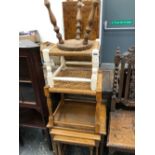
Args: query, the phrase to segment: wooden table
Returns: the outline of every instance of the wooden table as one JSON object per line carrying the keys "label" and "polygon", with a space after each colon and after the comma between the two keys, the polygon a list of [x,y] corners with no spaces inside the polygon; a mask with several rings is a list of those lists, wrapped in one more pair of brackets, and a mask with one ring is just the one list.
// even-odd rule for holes
{"label": "wooden table", "polygon": [[[102,101],[102,84],[103,74],[99,71],[97,82],[97,88],[95,91],[91,90],[88,83],[84,83],[76,82],[78,83],[68,82],[66,85],[66,82],[59,81],[55,83],[54,87],[50,87],[46,86],[44,88],[47,99],[47,103],[49,111],[49,121],[47,126],[50,130],[51,137],[53,142],[53,148],[56,155],[59,154],[61,155],[63,151],[62,144],[83,145],[90,147],[90,154],[92,155],[94,146],[96,149],[96,155],[98,155],[98,150],[100,142],[103,141],[103,138],[106,134],[106,105]],[[50,95],[54,93],[61,93],[61,98],[58,105],[54,111],[52,109],[52,101]],[[65,98],[63,94],[70,94],[86,96],[91,96],[95,98],[94,100],[80,100],[79,98],[73,99],[75,98]],[[81,75],[91,75],[88,71]],[[103,147],[100,147],[100,153],[102,152]]]}

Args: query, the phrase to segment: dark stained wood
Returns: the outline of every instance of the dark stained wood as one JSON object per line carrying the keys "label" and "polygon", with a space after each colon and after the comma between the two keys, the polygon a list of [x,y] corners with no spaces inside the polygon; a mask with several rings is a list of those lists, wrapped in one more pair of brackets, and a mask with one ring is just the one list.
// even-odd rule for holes
{"label": "dark stained wood", "polygon": [[114,76],[113,89],[113,93],[111,107],[111,111],[110,116],[109,131],[107,145],[109,148],[109,153],[112,154],[117,151],[134,153],[135,149],[135,114],[134,110],[135,104],[135,58],[135,52],[134,48],[131,48],[127,50],[129,51],[121,55],[117,48],[115,59],[115,67]]}
{"label": "dark stained wood", "polygon": [[[65,1],[67,2],[63,2],[63,13],[64,23],[65,39],[72,39],[76,37],[76,24],[77,6],[77,2],[73,1]],[[88,19],[90,12],[92,4],[92,1],[83,1],[84,5],[81,9],[81,14],[82,18],[81,25],[81,38],[83,38],[86,26],[88,22]],[[97,11],[96,11],[94,19],[94,23],[92,31],[90,35],[90,40],[93,40],[99,37],[99,8],[97,5]],[[71,20],[68,20],[69,19]]]}
{"label": "dark stained wood", "polygon": [[117,103],[121,103],[128,107],[134,107],[135,97],[135,57],[135,53],[134,48],[130,48],[126,53],[121,55],[119,50],[117,48],[115,59],[115,68],[114,72],[113,89],[113,94],[112,99],[111,110],[114,111]]}
{"label": "dark stained wood", "polygon": [[[46,126],[48,119],[48,112],[46,104],[46,97],[45,99],[43,88],[45,84],[41,60],[40,51],[40,47],[36,44],[30,41],[26,41],[22,40],[21,42],[20,40],[19,55],[19,66],[20,70],[19,79],[19,85],[22,86],[19,91],[20,95],[19,107],[20,117],[20,126],[24,127],[41,128],[48,131],[48,127],[47,129]],[[47,138],[50,143],[50,141],[49,136],[48,134]],[[48,145],[51,146],[51,144]]]}
{"label": "dark stained wood", "polygon": [[[58,105],[55,110],[52,114],[53,116],[53,120],[50,119],[51,116],[49,116],[49,121],[47,126],[50,130],[50,132],[53,142],[56,143],[55,152],[57,152],[58,154],[63,152],[59,144],[65,144],[80,145],[89,147],[91,155],[95,150],[96,155],[100,154],[99,153],[99,143],[103,144],[100,139],[101,135],[106,135],[106,105],[102,101],[102,81],[103,77],[102,72],[99,71],[98,76],[97,88],[96,91],[92,91],[89,86],[86,90],[80,88],[84,88],[83,84],[67,84],[62,85],[62,83],[58,83],[51,88],[44,87],[45,94],[47,98],[50,92],[51,94],[56,93],[61,93],[61,98]],[[75,74],[81,77],[86,76],[90,77],[91,73],[89,69],[79,73],[79,70],[65,70],[64,72],[59,74],[59,76],[62,74],[66,76],[75,76]],[[86,99],[89,96],[95,98],[91,101],[79,100],[79,95],[83,94],[83,99],[86,95]],[[75,94],[73,98],[72,94]],[[58,153],[57,151],[59,149],[59,153]],[[72,96],[70,99],[70,95]],[[102,146],[101,148],[100,150],[102,150]]]}

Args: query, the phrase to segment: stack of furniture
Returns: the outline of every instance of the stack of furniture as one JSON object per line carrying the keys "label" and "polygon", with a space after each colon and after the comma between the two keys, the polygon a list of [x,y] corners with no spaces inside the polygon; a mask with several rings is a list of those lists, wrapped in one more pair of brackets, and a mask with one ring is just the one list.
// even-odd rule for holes
{"label": "stack of furniture", "polygon": [[[48,129],[46,126],[48,118],[48,112],[46,104],[46,97],[45,99],[43,88],[45,84],[44,79],[41,60],[40,53],[40,49],[39,45],[29,40],[20,40],[19,45],[19,107],[20,119],[19,124],[20,122],[20,127],[37,128],[43,129],[43,131],[45,131],[49,145],[50,149],[51,147],[51,142]],[[22,142],[22,136],[20,133],[20,139]]]}
{"label": "stack of furniture", "polygon": [[[99,70],[99,43],[96,39],[96,41],[89,40],[89,35],[92,29],[93,21],[98,2],[97,0],[93,0],[92,7],[88,20],[88,24],[83,39],[81,39],[81,25],[82,19],[81,12],[81,8],[83,4],[81,0],[78,0],[77,6],[76,27],[76,35],[74,39],[63,40],[58,28],[56,20],[50,8],[50,3],[46,0],[45,1],[45,5],[48,10],[50,19],[56,33],[59,41],[56,45],[48,46],[42,50],[43,55],[44,63],[47,73],[47,85],[44,87],[45,95],[47,98],[47,104],[49,112],[49,121],[47,127],[49,128],[51,136],[53,148],[55,155],[60,155],[64,153],[66,144],[87,146],[90,151],[90,155],[97,154],[95,155],[102,154],[103,150],[103,145],[104,137],[106,134],[106,107],[102,100],[102,84],[103,74]],[[60,62],[59,67],[56,68],[54,61],[55,56],[60,57]],[[53,98],[57,95],[58,96],[57,101]]]}
{"label": "stack of furniture", "polygon": [[130,48],[127,53],[121,55],[120,50],[118,49],[116,50],[115,63],[114,77],[113,88],[113,93],[111,107],[110,120],[108,138],[107,146],[109,147],[109,151],[111,155],[112,154],[117,151],[124,152],[129,152],[134,154],[135,148],[135,114],[134,110],[135,104],[135,50],[134,48]]}
{"label": "stack of furniture", "polygon": [[[50,130],[52,141],[54,151],[56,155],[63,153],[63,148],[61,144],[72,144],[87,146],[90,148],[90,154],[93,154],[93,148],[96,147],[96,155],[98,154],[98,149],[99,145],[103,139],[106,134],[106,108],[104,103],[102,103],[102,73],[98,73],[97,89],[94,91],[90,89],[90,85],[87,83],[83,83],[79,82],[75,83],[65,82],[57,82],[54,87],[50,87],[46,86],[45,89],[45,94],[47,98],[47,102],[49,109],[49,121],[47,126]],[[55,93],[60,93],[61,97],[59,102],[56,108],[52,108],[53,106],[52,99],[52,95]],[[88,99],[89,95],[96,99]],[[81,96],[76,96],[74,98],[72,94],[77,95],[83,95]],[[65,95],[69,94],[70,96]],[[83,101],[82,96],[83,96]]]}

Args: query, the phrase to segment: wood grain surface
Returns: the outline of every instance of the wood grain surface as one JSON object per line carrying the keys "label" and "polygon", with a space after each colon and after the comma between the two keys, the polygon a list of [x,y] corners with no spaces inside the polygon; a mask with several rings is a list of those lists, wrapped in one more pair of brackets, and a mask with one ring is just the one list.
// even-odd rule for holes
{"label": "wood grain surface", "polygon": [[109,147],[119,148],[126,149],[135,149],[135,117],[135,113],[131,111],[127,111],[119,110],[121,111],[111,112],[110,125],[110,127],[108,139],[108,143],[107,143]]}
{"label": "wood grain surface", "polygon": [[[77,6],[77,2],[73,1],[69,1],[67,2],[63,2],[63,11],[64,25],[65,39],[72,39],[76,37],[76,24]],[[81,9],[82,20],[81,21],[81,38],[83,38],[86,26],[87,26],[88,20],[88,19],[90,12],[92,4],[92,1],[83,1],[84,5]],[[97,7],[97,10],[95,14],[94,21],[93,29],[90,35],[90,39],[93,40],[99,37],[99,7]]]}

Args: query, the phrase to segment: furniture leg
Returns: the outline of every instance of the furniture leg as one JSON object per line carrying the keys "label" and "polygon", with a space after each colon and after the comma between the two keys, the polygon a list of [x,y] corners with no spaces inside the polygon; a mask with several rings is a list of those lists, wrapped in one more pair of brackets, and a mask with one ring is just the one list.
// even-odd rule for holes
{"label": "furniture leg", "polygon": [[45,129],[45,131],[46,135],[49,148],[49,150],[52,150],[52,145],[51,138],[49,134],[49,130],[47,129]]}
{"label": "furniture leg", "polygon": [[90,147],[90,155],[93,155],[93,147]]}
{"label": "furniture leg", "polygon": [[62,155],[61,149],[61,145],[59,141],[57,144],[58,151],[58,155]]}
{"label": "furniture leg", "polygon": [[97,144],[96,149],[96,155],[98,155],[98,149],[99,149]]}
{"label": "furniture leg", "polygon": [[22,147],[24,144],[24,143],[21,133],[20,128],[19,131],[19,142]]}
{"label": "furniture leg", "polygon": [[104,136],[102,134],[101,137],[100,148],[99,152],[100,150],[100,155],[103,155],[104,142]]}
{"label": "furniture leg", "polygon": [[56,142],[52,141],[53,149],[53,153],[54,155],[58,155],[57,145]]}

